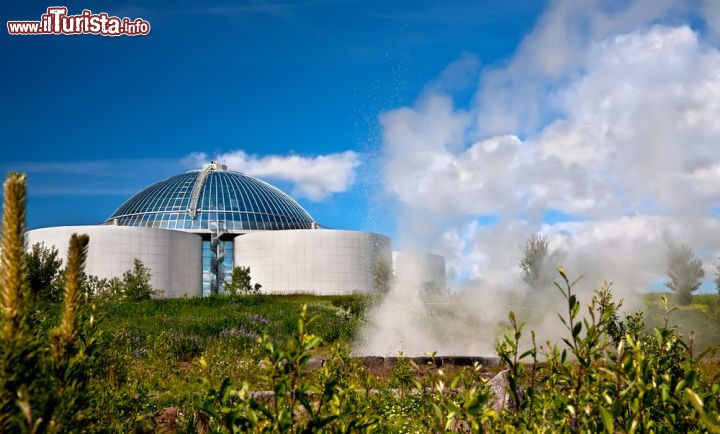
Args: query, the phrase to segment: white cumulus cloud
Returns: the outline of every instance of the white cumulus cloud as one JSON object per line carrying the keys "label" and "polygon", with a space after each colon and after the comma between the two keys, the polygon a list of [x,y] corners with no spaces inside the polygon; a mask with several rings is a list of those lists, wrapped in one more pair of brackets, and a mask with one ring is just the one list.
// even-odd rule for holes
{"label": "white cumulus cloud", "polygon": [[[564,252],[565,264],[595,283],[602,278],[614,279],[627,289],[647,289],[665,275],[664,248],[670,238],[693,245],[706,263],[706,276],[712,276],[720,244],[717,221],[710,216],[720,203],[720,54],[710,37],[684,23],[681,17],[691,14],[682,1],[629,1],[622,7],[607,8],[602,1],[554,1],[508,63],[483,69],[472,105],[458,108],[446,92],[431,83],[413,106],[387,111],[381,117],[385,163],[385,188],[400,204],[399,230],[402,240],[447,255],[450,273],[494,286],[516,283],[522,243],[532,232],[547,234],[556,248]],[[490,214],[499,217],[495,226],[478,226],[477,217]],[[546,224],[543,216],[550,211],[566,216],[563,222]]]}
{"label": "white cumulus cloud", "polygon": [[353,186],[356,176],[356,169],[361,163],[359,155],[352,151],[347,151],[316,156],[286,155],[275,155],[259,156],[239,150],[225,153],[218,153],[211,157],[204,153],[194,153],[185,158],[186,163],[196,167],[210,160],[216,160],[224,163],[231,169],[252,176],[264,179],[287,181],[293,184],[293,195],[316,201],[322,201],[334,194],[345,192]]}
{"label": "white cumulus cloud", "polygon": [[553,0],[512,56],[480,71],[472,103],[460,106],[453,103],[452,92],[467,83],[465,79],[480,63],[465,55],[425,88],[414,105],[386,111],[381,117],[384,164],[384,192],[397,201],[399,246],[425,249],[445,255],[451,288],[457,289],[451,314],[432,321],[411,282],[397,281],[389,298],[372,312],[359,352],[420,354],[437,350],[441,354],[492,354],[499,324],[511,309],[532,326],[541,342],[562,333],[555,314],[563,302],[555,291],[533,291],[522,281],[519,263],[525,242],[533,233],[548,237],[551,266],[562,265],[572,278],[585,276],[575,289],[585,303],[604,280],[613,281],[615,293],[625,300],[624,306],[629,312],[642,305],[636,294],[666,282],[666,249],[669,241],[691,245],[704,264],[706,287],[712,284],[720,251],[720,145],[720,52],[715,44],[720,40],[720,8],[718,0]]}

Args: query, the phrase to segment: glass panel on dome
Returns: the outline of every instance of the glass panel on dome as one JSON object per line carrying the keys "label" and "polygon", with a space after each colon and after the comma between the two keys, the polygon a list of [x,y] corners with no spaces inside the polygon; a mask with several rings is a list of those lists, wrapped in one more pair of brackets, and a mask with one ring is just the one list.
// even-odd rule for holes
{"label": "glass panel on dome", "polygon": [[[218,170],[212,167],[199,188],[196,204],[192,199],[194,189],[201,172],[193,171],[165,179],[146,188],[129,199],[116,210],[105,223],[135,226],[162,227],[190,230],[209,230],[208,226],[211,221],[224,220],[228,231],[293,229],[310,227],[312,219],[297,203],[288,196],[275,188],[259,180],[232,171]],[[196,214],[196,219],[191,218],[192,209]]]}

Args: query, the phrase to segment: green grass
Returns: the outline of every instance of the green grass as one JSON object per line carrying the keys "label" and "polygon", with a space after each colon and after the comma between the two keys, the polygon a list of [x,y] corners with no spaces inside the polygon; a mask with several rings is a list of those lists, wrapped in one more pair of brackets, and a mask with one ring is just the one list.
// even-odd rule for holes
{"label": "green grass", "polygon": [[[669,325],[676,327],[679,333],[688,341],[692,335],[694,351],[702,351],[710,346],[720,344],[720,294],[700,294],[693,295],[691,304],[677,307],[670,315]],[[661,295],[666,295],[673,305],[673,294],[652,293],[644,296],[646,325],[649,328],[660,326],[664,322],[661,300]]]}
{"label": "green grass", "polygon": [[[209,384],[218,385],[227,377],[237,385],[247,382],[251,390],[267,390],[272,388],[272,381],[259,363],[261,357],[256,338],[266,333],[276,343],[286,342],[296,329],[302,304],[308,304],[309,315],[317,318],[308,326],[308,333],[322,338],[325,345],[316,351],[324,355],[330,353],[330,347],[336,344],[350,345],[363,324],[363,314],[370,300],[363,296],[317,296],[301,294],[146,300],[139,302],[111,302],[98,307],[99,327],[99,360],[92,376],[99,408],[103,408],[101,425],[124,431],[132,428],[134,421],[172,406],[192,413],[208,391]],[[696,335],[694,346],[698,349],[720,342],[720,295],[700,295],[694,297],[692,305],[681,307],[672,313],[670,322],[686,337],[694,330]],[[416,397],[388,398],[383,395],[375,398],[378,411],[394,432],[417,429],[408,418],[416,406],[430,405]],[[646,327],[654,327],[663,321],[659,293],[645,296]],[[56,322],[58,305],[38,306],[34,319],[46,330]],[[392,386],[399,375],[368,380],[381,389]],[[717,363],[706,367],[709,378],[717,372]],[[207,363],[207,370],[203,371],[199,362],[202,358]],[[360,366],[354,366],[357,375],[364,375]]]}
{"label": "green grass", "polygon": [[[207,362],[209,378],[217,384],[227,377],[239,385],[246,381],[254,391],[270,388],[270,380],[264,376],[259,365],[257,338],[265,334],[278,343],[286,342],[297,327],[301,307],[307,303],[310,316],[317,318],[308,328],[308,332],[322,338],[324,346],[317,351],[324,352],[330,345],[351,343],[360,327],[367,297],[358,295],[342,296],[317,296],[298,294],[292,295],[234,296],[149,300],[137,302],[109,302],[98,307],[99,329],[99,363],[92,376],[107,409],[106,417],[119,429],[125,429],[128,420],[168,407],[193,408],[208,390],[199,362],[201,357]],[[33,319],[46,331],[56,323],[59,305],[38,305]]]}
{"label": "green grass", "polygon": [[234,356],[252,355],[258,337],[266,333],[275,341],[286,340],[296,328],[301,306],[307,303],[309,313],[318,318],[309,328],[309,332],[320,337],[328,344],[339,342],[349,342],[354,338],[361,316],[342,306],[362,299],[357,296],[344,297],[293,295],[289,296],[249,296],[151,300],[135,303],[115,303],[104,306],[101,311],[101,327],[106,340],[111,339],[113,350],[142,359],[157,356],[172,363],[190,362],[205,353],[210,353],[209,363],[222,358],[231,348]]}
{"label": "green grass", "polygon": [[[328,342],[352,339],[357,327],[356,315],[349,314],[338,301],[345,301],[342,297],[294,295],[292,296],[267,296],[257,297],[249,296],[151,300],[135,303],[115,303],[104,306],[102,310],[103,320],[102,329],[111,333],[123,330],[149,337],[158,336],[168,331],[172,331],[190,336],[196,336],[201,339],[210,339],[225,336],[247,337],[249,342],[255,341],[255,337],[265,331],[278,336],[286,336],[295,328],[300,308],[303,304],[308,304],[312,314],[318,315],[318,324],[313,332],[319,335]],[[349,300],[360,299],[356,296],[350,296]]]}

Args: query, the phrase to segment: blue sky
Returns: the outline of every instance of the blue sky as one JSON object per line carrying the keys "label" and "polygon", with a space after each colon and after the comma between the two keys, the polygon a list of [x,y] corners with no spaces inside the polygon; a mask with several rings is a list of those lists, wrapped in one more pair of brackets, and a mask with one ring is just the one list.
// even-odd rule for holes
{"label": "blue sky", "polygon": [[[360,163],[351,189],[316,200],[297,198],[319,222],[332,227],[394,232],[394,225],[374,200],[379,176],[373,165],[379,144],[378,116],[383,112],[413,102],[424,86],[464,53],[475,53],[484,65],[496,63],[510,55],[532,26],[546,2],[497,0],[438,2],[334,1],[258,2],[101,2],[88,0],[63,3],[72,15],[86,9],[118,16],[141,17],[151,22],[152,32],[147,37],[51,36],[0,36],[2,98],[0,104],[0,132],[3,142],[0,164],[3,170],[25,170],[29,177],[29,227],[100,222],[134,192],[155,181],[187,169],[182,160],[199,151],[210,155],[240,151],[257,156],[296,154],[309,157],[351,150],[359,154]],[[3,2],[0,11],[3,20],[38,19],[50,3],[32,2]],[[293,183],[268,179],[291,192]]]}
{"label": "blue sky", "polygon": [[[710,290],[720,254],[720,159],[718,155],[720,107],[720,2],[713,0],[654,0],[299,1],[114,3],[90,1],[64,3],[73,15],[85,9],[150,21],[152,33],[143,37],[55,36],[0,36],[2,98],[0,102],[0,171],[21,170],[29,174],[29,227],[99,223],[141,188],[215,158],[288,191],[324,226],[378,232],[393,236],[393,247],[415,247],[445,255],[449,279],[457,278],[477,288],[517,286],[523,244],[532,233],[547,236],[553,253],[571,273],[586,275],[590,287],[607,278],[621,287],[646,290],[665,280],[667,241],[693,245],[705,266],[704,290]],[[49,4],[30,2],[0,5],[2,20],[37,20]]]}

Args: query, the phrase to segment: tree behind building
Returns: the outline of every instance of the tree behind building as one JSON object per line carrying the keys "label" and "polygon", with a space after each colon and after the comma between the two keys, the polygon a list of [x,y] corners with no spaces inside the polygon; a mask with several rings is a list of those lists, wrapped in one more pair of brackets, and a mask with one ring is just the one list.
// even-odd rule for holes
{"label": "tree behind building", "polygon": [[62,299],[63,291],[63,283],[57,280],[58,275],[62,272],[63,261],[59,257],[59,250],[53,246],[48,247],[43,243],[34,243],[30,250],[24,253],[23,258],[27,268],[29,286],[31,295],[34,300],[41,300],[54,302],[58,302]]}
{"label": "tree behind building", "polygon": [[698,289],[704,276],[704,271],[702,267],[702,261],[696,257],[693,248],[687,245],[669,242],[667,248],[667,256],[668,276],[670,280],[665,285],[676,294],[678,303],[684,305],[690,304],[692,297],[692,293]]}
{"label": "tree behind building", "polygon": [[231,282],[225,284],[225,292],[226,292],[232,295],[254,295],[259,293],[262,286],[258,283],[252,284],[250,272],[250,267],[236,266],[233,268]]}

